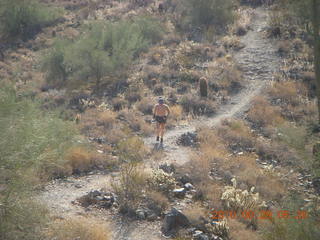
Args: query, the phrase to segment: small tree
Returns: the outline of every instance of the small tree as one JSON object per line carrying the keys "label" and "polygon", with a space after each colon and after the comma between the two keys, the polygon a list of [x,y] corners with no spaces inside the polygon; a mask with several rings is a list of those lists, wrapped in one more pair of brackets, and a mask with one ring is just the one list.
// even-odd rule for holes
{"label": "small tree", "polygon": [[65,83],[67,79],[68,75],[67,66],[66,67],[65,56],[65,52],[70,44],[69,42],[58,40],[54,45],[50,52],[42,59],[42,71],[46,72],[46,78],[48,83],[52,84],[56,84]]}
{"label": "small tree", "polygon": [[315,74],[317,90],[318,106],[318,110],[319,118],[318,120],[320,125],[320,0],[312,0],[311,8],[312,10],[312,27],[313,29],[312,34],[314,37],[314,54],[315,58],[314,62]]}
{"label": "small tree", "polygon": [[231,22],[233,21],[233,0],[186,0],[189,14],[189,22],[194,26],[207,28],[212,25],[216,28],[223,29]]}
{"label": "small tree", "polygon": [[36,0],[1,0],[0,5],[0,33],[11,40],[20,38],[24,40],[28,39],[41,30],[42,27],[51,23],[58,18],[60,14],[58,10],[50,8],[40,3]]}

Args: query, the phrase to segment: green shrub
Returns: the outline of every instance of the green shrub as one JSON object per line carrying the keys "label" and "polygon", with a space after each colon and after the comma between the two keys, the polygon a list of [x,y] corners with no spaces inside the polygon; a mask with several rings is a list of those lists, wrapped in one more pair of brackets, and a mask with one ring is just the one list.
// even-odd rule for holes
{"label": "green shrub", "polygon": [[197,27],[203,27],[207,28],[212,26],[216,29],[225,29],[228,24],[232,22],[234,17],[233,14],[233,0],[187,0],[188,14],[188,22]]}
{"label": "green shrub", "polygon": [[52,10],[52,8],[39,3],[37,0],[2,0],[0,4],[0,16],[1,20],[0,25],[0,32],[7,37],[11,39],[15,39],[20,38],[24,40],[28,39],[41,30],[41,28],[45,26],[50,24],[59,17],[60,13],[57,9]]}
{"label": "green shrub", "polygon": [[285,219],[281,219],[276,216],[271,221],[269,226],[262,231],[264,240],[279,240],[277,239],[286,240],[297,240],[301,239],[312,240],[317,239],[320,234],[319,221],[319,204],[315,202],[310,205],[309,209],[303,208],[307,215],[304,219],[303,214],[298,217],[301,212],[301,208],[305,204],[301,196],[297,193],[291,193],[290,196],[283,200],[283,209],[288,210],[290,218]]}
{"label": "green shrub", "polygon": [[157,19],[147,16],[143,17],[138,17],[134,19],[134,21],[138,26],[141,32],[145,39],[149,39],[147,40],[154,44],[158,42],[162,39],[164,32],[164,30],[162,26]]}
{"label": "green shrub", "polygon": [[68,74],[67,68],[65,60],[65,52],[70,44],[69,42],[61,40],[58,41],[57,40],[49,53],[50,54],[45,55],[43,59],[42,60],[42,69],[46,74],[47,83],[55,85],[58,84],[63,83],[67,80]]}
{"label": "green shrub", "polygon": [[47,174],[54,174],[58,168],[62,169],[64,164],[63,156],[68,147],[73,144],[75,131],[70,123],[68,124],[57,118],[54,114],[48,113],[45,115],[40,111],[37,104],[29,100],[22,99],[18,99],[15,92],[12,88],[5,86],[0,89],[0,166],[0,239],[12,240],[21,239],[25,239],[29,240],[40,239],[39,234],[42,224],[45,219],[45,211],[42,207],[30,200],[30,196],[33,192],[34,187],[40,183],[40,179],[54,177]]}
{"label": "green shrub", "polygon": [[47,73],[47,82],[53,81],[64,82],[65,79],[72,80],[71,83],[76,85],[94,82],[97,90],[102,83],[112,83],[111,79],[119,79],[126,75],[128,69],[131,63],[141,52],[146,50],[150,44],[161,38],[162,34],[162,28],[154,19],[146,17],[144,18],[140,17],[130,21],[123,21],[112,23],[94,22],[85,26],[84,31],[86,33],[72,44],[65,44],[65,41],[58,41],[43,60],[43,71]]}

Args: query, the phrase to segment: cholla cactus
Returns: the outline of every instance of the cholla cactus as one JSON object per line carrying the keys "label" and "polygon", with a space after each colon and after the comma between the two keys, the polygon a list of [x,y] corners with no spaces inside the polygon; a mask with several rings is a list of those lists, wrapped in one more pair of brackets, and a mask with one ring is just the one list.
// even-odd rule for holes
{"label": "cholla cactus", "polygon": [[156,169],[158,170],[153,170],[151,179],[149,184],[150,184],[152,188],[165,192],[168,192],[176,187],[177,183],[172,174],[167,173],[160,169]]}
{"label": "cholla cactus", "polygon": [[107,109],[108,107],[108,105],[104,102],[102,102],[98,107],[98,109],[102,111]]}
{"label": "cholla cactus", "polygon": [[262,202],[259,197],[259,193],[254,193],[255,188],[253,187],[249,190],[251,191],[245,190],[237,189],[237,183],[235,178],[232,179],[233,186],[226,186],[221,198],[225,207],[229,209],[234,211],[239,212],[246,210],[247,211],[249,210],[256,211],[266,207],[266,205],[264,201]]}
{"label": "cholla cactus", "polygon": [[224,239],[228,239],[229,233],[229,229],[226,218],[221,221],[216,222],[212,223],[209,223],[205,225],[208,231],[213,234],[219,236]]}
{"label": "cholla cactus", "polygon": [[95,102],[96,101],[92,100],[88,99],[90,100],[82,99],[81,98],[80,102],[84,108],[93,107],[95,106]]}

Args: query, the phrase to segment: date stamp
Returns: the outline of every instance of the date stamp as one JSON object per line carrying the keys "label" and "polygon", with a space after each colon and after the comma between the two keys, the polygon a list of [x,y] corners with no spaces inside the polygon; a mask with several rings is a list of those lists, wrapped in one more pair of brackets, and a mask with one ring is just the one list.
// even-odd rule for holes
{"label": "date stamp", "polygon": [[298,210],[297,212],[293,213],[288,210],[280,210],[275,213],[270,210],[262,210],[257,212],[250,210],[245,210],[240,212],[232,211],[222,211],[212,210],[209,215],[211,219],[216,220],[221,220],[225,218],[234,219],[240,218],[248,220],[251,220],[255,218],[257,219],[264,220],[271,220],[275,218],[282,219],[291,219],[300,220],[307,219],[308,217],[308,212],[303,210]]}

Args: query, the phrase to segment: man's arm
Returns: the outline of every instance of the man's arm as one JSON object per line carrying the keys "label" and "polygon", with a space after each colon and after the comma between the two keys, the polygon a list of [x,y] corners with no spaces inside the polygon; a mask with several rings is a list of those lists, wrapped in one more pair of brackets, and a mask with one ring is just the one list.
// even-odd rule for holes
{"label": "man's arm", "polygon": [[168,105],[166,105],[167,111],[167,117],[170,115],[171,111]]}
{"label": "man's arm", "polygon": [[155,105],[153,109],[153,117],[155,120],[156,113],[156,109],[157,105]]}

